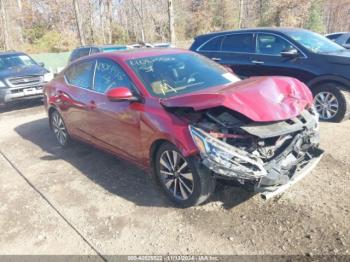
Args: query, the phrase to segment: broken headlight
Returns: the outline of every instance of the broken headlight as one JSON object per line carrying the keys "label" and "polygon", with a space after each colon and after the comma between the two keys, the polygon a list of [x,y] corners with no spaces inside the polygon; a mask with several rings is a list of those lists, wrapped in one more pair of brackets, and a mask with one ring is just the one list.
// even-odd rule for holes
{"label": "broken headlight", "polygon": [[242,175],[247,178],[254,178],[261,177],[266,175],[262,160],[239,148],[230,145],[212,136],[203,130],[190,125],[189,128],[192,138],[200,153],[204,163],[210,169],[217,173],[228,175],[229,172],[232,177],[239,174],[242,178]]}

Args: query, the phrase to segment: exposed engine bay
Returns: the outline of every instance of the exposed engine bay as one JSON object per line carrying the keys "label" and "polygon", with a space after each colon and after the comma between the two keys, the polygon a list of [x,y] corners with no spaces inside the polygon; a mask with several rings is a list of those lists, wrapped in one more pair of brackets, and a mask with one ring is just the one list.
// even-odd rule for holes
{"label": "exposed engine bay", "polygon": [[306,166],[310,160],[321,155],[323,151],[319,149],[318,116],[314,108],[305,109],[299,116],[288,120],[272,122],[255,122],[242,115],[224,107],[217,107],[194,112],[191,108],[172,108],[173,112],[189,121],[189,128],[194,141],[200,152],[203,164],[211,170],[218,177],[237,180],[241,183],[253,182],[256,187],[263,187],[283,185],[289,182],[296,172]]}

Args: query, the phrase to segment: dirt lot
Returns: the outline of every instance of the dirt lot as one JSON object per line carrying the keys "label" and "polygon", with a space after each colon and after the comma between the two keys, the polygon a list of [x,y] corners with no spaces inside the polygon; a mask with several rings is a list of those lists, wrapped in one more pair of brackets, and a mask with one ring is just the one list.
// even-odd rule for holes
{"label": "dirt lot", "polygon": [[267,201],[240,188],[219,185],[213,198],[205,205],[187,209],[177,209],[166,199],[146,173],[121,160],[83,144],[64,150],[59,147],[49,129],[45,112],[40,104],[30,103],[20,109],[11,108],[0,114],[0,233],[0,254],[114,254],[311,254],[350,254],[350,121],[340,124],[321,124],[322,147],[327,151],[324,158],[313,172],[279,198]]}

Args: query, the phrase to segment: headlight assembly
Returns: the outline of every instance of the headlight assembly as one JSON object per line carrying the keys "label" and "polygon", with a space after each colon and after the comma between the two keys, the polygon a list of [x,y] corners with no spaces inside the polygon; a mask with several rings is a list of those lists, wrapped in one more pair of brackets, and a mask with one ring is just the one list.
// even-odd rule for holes
{"label": "headlight assembly", "polygon": [[53,78],[53,73],[49,72],[49,73],[44,74],[43,79],[44,82],[48,82],[52,80]]}
{"label": "headlight assembly", "polygon": [[256,178],[261,177],[266,175],[266,172],[263,166],[262,160],[255,157],[247,152],[236,147],[230,145],[212,136],[208,133],[191,125],[190,124],[189,129],[194,142],[198,149],[204,162],[206,162],[207,166],[215,172],[222,173],[224,169],[226,174],[227,170],[231,170],[232,175],[238,174],[246,176],[248,178]]}
{"label": "headlight assembly", "polygon": [[2,88],[6,87],[5,83],[4,82],[0,80],[0,88]]}

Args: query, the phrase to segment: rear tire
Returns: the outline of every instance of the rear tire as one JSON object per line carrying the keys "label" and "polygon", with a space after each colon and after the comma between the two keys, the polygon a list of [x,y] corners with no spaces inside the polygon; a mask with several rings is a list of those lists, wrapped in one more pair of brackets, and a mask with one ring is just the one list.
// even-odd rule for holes
{"label": "rear tire", "polygon": [[169,143],[163,143],[156,152],[155,159],[155,173],[162,188],[167,196],[177,205],[184,208],[200,204],[207,200],[211,195],[215,188],[216,180],[208,169],[201,165],[198,158],[192,157],[186,159],[175,146]]}
{"label": "rear tire", "polygon": [[50,123],[51,129],[52,129],[57,140],[61,147],[68,147],[71,143],[71,139],[66,128],[66,126],[61,115],[60,114],[57,110],[54,110],[50,115]]}
{"label": "rear tire", "polygon": [[333,122],[340,122],[344,120],[349,118],[350,114],[350,95],[349,91],[346,91],[343,87],[336,84],[328,83],[318,86],[313,89],[314,101],[315,106],[318,113],[320,117],[320,120],[324,121]]}

